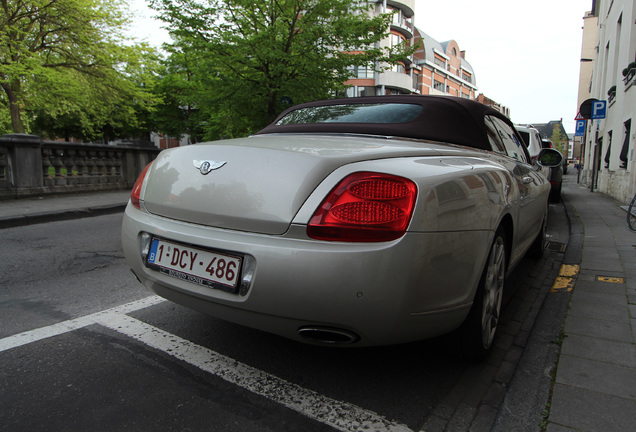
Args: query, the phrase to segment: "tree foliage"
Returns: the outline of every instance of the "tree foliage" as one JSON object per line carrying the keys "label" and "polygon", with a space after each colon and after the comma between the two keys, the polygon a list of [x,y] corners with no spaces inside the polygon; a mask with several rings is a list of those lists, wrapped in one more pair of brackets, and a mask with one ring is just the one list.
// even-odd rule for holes
{"label": "tree foliage", "polygon": [[567,136],[562,133],[562,127],[559,123],[553,126],[553,132],[550,138],[555,148],[561,152],[561,153],[567,157],[567,140],[568,142]]}
{"label": "tree foliage", "polygon": [[126,130],[142,121],[140,114],[146,112],[152,104],[151,85],[154,66],[158,61],[156,54],[146,45],[130,44],[122,33],[129,19],[123,9],[125,5],[121,0],[0,0],[0,112],[0,120],[9,113],[13,132],[44,132],[56,136],[73,136],[89,139],[101,136],[107,131]]}
{"label": "tree foliage", "polygon": [[[413,51],[404,45],[381,47],[380,41],[388,35],[391,14],[372,16],[368,10],[376,5],[354,0],[153,0],[151,4],[168,26],[175,42],[168,49],[170,54],[161,83],[168,102],[163,106],[164,119],[183,120],[181,128],[176,127],[178,122],[172,122],[171,130],[186,134],[188,128],[198,127],[206,139],[246,135],[265,126],[289,105],[329,97],[345,88],[344,82],[351,77],[350,66],[370,65],[375,69],[401,61]],[[170,116],[170,108],[180,111]]]}

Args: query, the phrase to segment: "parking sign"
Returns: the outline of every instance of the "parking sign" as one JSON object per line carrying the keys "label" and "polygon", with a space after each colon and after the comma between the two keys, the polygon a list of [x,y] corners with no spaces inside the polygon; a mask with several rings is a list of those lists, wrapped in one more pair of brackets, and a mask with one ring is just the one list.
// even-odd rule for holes
{"label": "parking sign", "polygon": [[597,100],[592,103],[591,118],[592,119],[602,119],[606,118],[606,101],[604,100]]}
{"label": "parking sign", "polygon": [[585,132],[586,120],[582,119],[583,120],[579,119],[580,120],[576,120],[576,123],[575,136],[584,136]]}

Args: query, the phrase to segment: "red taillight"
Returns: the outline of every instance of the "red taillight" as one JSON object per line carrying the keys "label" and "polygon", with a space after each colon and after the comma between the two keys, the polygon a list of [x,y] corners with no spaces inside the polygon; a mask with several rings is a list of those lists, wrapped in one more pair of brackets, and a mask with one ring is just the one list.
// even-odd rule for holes
{"label": "red taillight", "polygon": [[387,241],[396,239],[404,235],[410,221],[416,201],[417,188],[414,182],[405,178],[386,174],[366,172],[360,172],[349,175],[335,187],[318,208],[310,220],[307,232],[311,238],[330,241],[359,242]]}
{"label": "red taillight", "polygon": [[140,195],[144,179],[150,166],[151,166],[152,162],[144,168],[138,177],[134,185],[132,190],[130,199],[132,205],[138,209],[140,209]]}

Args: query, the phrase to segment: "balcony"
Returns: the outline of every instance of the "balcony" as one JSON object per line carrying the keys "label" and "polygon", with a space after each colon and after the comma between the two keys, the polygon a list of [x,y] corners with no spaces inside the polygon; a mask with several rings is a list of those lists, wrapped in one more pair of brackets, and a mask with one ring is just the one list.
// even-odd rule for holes
{"label": "balcony", "polygon": [[391,0],[387,0],[387,5],[392,6],[398,8],[403,11],[406,16],[411,17],[414,15],[415,4],[415,0],[403,0],[399,1]]}
{"label": "balcony", "polygon": [[398,89],[407,92],[412,92],[415,90],[412,85],[412,79],[410,75],[403,73],[391,71],[385,71],[377,76],[376,82],[376,86],[384,86],[389,88]]}
{"label": "balcony", "polygon": [[391,30],[401,34],[404,38],[408,40],[414,37],[414,26],[412,18],[412,14],[409,15],[403,11],[401,7],[395,6],[390,6],[387,8],[387,12],[393,12],[393,18],[390,27]]}

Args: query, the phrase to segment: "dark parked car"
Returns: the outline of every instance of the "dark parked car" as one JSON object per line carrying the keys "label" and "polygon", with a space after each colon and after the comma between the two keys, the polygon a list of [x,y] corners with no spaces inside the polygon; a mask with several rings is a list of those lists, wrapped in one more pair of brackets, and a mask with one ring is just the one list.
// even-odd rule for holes
{"label": "dark parked car", "polygon": [[[564,164],[566,162],[564,157],[564,162],[554,167],[549,168],[551,172],[549,178],[551,186],[550,195],[550,201],[556,203],[561,202],[562,180],[563,176],[565,172]],[[544,149],[547,148],[554,149],[554,146],[551,140],[547,139],[542,139],[542,146]]]}

